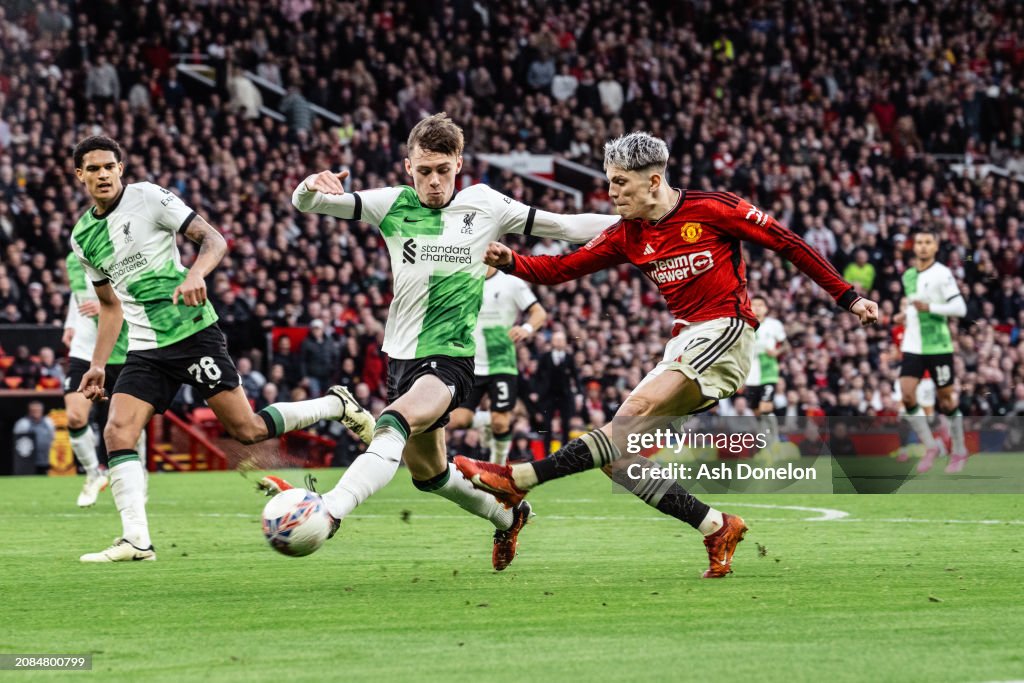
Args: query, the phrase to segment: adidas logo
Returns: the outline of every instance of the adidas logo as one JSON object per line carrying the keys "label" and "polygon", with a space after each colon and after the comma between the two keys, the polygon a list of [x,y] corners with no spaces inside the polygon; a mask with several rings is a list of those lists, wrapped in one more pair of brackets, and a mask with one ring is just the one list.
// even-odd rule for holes
{"label": "adidas logo", "polygon": [[642,255],[646,256],[654,253],[655,251],[649,243],[647,243]]}

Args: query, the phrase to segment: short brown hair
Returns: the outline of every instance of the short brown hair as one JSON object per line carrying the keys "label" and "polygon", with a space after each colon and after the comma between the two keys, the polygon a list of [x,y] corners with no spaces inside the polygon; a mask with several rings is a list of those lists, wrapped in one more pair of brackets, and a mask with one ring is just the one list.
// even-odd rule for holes
{"label": "short brown hair", "polygon": [[407,143],[407,153],[411,154],[417,145],[423,150],[445,155],[461,155],[464,145],[464,138],[462,129],[447,117],[446,113],[442,112],[426,118],[417,123],[410,132]]}

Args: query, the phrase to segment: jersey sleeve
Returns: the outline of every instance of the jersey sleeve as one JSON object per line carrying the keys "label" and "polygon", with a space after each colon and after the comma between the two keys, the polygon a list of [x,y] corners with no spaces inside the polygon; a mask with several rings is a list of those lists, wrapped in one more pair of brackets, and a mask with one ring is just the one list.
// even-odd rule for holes
{"label": "jersey sleeve", "polygon": [[949,302],[962,295],[959,287],[952,272],[947,268],[943,274],[939,288],[940,293],[944,302]]}
{"label": "jersey sleeve", "polygon": [[940,280],[938,290],[942,301],[930,304],[929,311],[938,315],[959,318],[966,316],[966,303],[953,274],[949,269],[945,268]]}
{"label": "jersey sleeve", "polygon": [[73,329],[76,327],[79,315],[78,310],[78,306],[75,293],[73,292],[69,294],[67,306],[67,313],[63,327],[63,329]]}
{"label": "jersey sleeve", "polygon": [[72,237],[71,244],[74,254],[78,259],[86,275],[95,287],[108,283],[108,278],[100,271],[93,266],[84,256],[81,248],[76,241]]}
{"label": "jersey sleeve", "polygon": [[568,281],[596,271],[622,264],[628,261],[620,242],[623,237],[623,231],[621,223],[606,230],[579,249],[570,254],[555,256],[524,256],[513,253],[513,265],[506,271],[526,281],[544,284],[556,284]]}
{"label": "jersey sleeve", "polygon": [[402,187],[393,187],[346,193],[341,195],[327,194],[308,189],[306,183],[313,175],[299,183],[293,192],[292,203],[299,211],[316,213],[333,216],[341,219],[362,221],[378,227],[402,191]]}
{"label": "jersey sleeve", "polygon": [[538,303],[537,298],[531,289],[521,280],[511,280],[514,284],[514,301],[519,312],[523,312],[530,308],[533,304]]}
{"label": "jersey sleeve", "polygon": [[735,196],[729,195],[739,202],[734,206],[721,205],[716,202],[714,210],[717,214],[712,218],[720,228],[731,235],[775,251],[783,256],[830,294],[837,304],[847,310],[860,298],[851,284],[845,281],[833,265],[818,252],[797,235],[777,222],[773,217],[750,203]]}
{"label": "jersey sleeve", "polygon": [[780,320],[776,320],[775,326],[775,337],[776,341],[780,344],[786,341],[787,337],[784,326]]}
{"label": "jersey sleeve", "polygon": [[495,217],[499,227],[499,235],[510,234],[551,238],[576,243],[584,243],[593,239],[620,220],[618,216],[598,214],[558,214],[532,208],[489,187],[484,186],[495,212]]}
{"label": "jersey sleeve", "polygon": [[146,204],[155,225],[168,232],[175,233],[184,232],[188,227],[197,214],[174,193],[157,185],[150,183],[141,183],[142,189],[145,194]]}

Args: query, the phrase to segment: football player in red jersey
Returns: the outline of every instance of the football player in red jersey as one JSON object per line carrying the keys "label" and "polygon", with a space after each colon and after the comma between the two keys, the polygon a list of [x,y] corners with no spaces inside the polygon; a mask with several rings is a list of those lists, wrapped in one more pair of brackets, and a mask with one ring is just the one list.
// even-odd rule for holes
{"label": "football player in red jersey", "polygon": [[[825,258],[761,209],[731,193],[674,189],[666,183],[668,149],[664,141],[639,131],[608,142],[605,148],[605,168],[610,184],[609,194],[623,219],[574,253],[560,256],[521,256],[500,243],[491,243],[484,261],[530,282],[553,285],[625,263],[634,264],[658,286],[676,320],[662,361],[640,382],[620,408],[615,418],[630,418],[628,430],[608,424],[571,441],[546,460],[509,467],[456,458],[456,465],[474,484],[493,493],[508,504],[517,504],[529,490],[540,483],[618,461],[626,450],[628,434],[666,426],[673,417],[696,413],[735,393],[744,382],[750,367],[750,349],[758,322],[750,307],[740,241],[750,241],[780,253],[826,290],[841,307],[858,316],[864,326],[877,320],[877,304],[858,295]],[[704,577],[719,578],[730,573],[732,554],[747,528],[740,516],[725,515],[696,499],[674,481],[652,480],[635,483],[630,490],[660,510],[687,522],[704,534],[711,564]]]}

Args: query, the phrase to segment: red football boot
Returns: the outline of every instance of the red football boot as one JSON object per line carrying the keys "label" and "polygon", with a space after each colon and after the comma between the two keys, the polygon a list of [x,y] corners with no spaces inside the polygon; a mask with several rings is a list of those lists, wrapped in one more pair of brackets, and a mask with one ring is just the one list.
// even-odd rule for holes
{"label": "red football boot", "polygon": [[704,543],[708,552],[709,560],[709,569],[703,573],[702,578],[723,578],[732,572],[731,563],[737,544],[742,541],[748,528],[741,517],[727,514],[723,514],[723,524],[721,528],[704,538]]}
{"label": "red football boot", "polygon": [[456,456],[453,463],[465,477],[477,488],[490,493],[499,501],[512,508],[516,508],[527,493],[516,486],[513,478],[511,466],[494,464],[476,460],[462,456]]}

